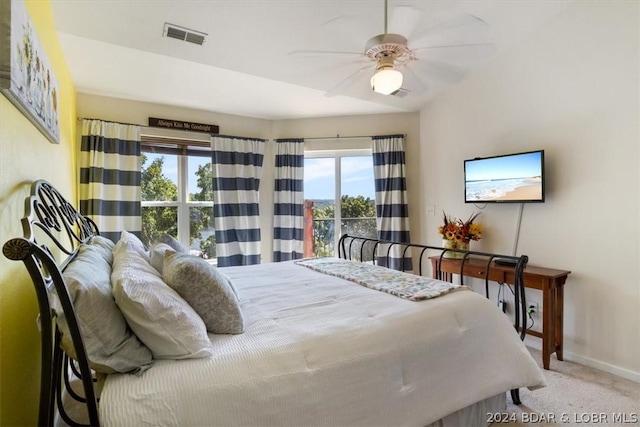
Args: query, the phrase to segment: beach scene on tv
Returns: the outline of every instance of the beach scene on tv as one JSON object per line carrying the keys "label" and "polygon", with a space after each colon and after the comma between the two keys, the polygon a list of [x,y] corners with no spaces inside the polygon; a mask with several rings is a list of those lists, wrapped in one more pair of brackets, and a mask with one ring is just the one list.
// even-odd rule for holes
{"label": "beach scene on tv", "polygon": [[466,202],[515,201],[542,201],[543,196],[542,181],[542,152],[533,152],[492,158],[469,160],[465,162],[465,184]]}

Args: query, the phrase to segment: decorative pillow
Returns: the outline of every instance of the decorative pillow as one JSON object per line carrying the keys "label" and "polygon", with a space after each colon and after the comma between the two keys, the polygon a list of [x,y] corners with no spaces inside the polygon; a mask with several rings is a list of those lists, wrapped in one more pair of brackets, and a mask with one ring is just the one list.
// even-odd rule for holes
{"label": "decorative pillow", "polygon": [[163,282],[158,272],[151,266],[144,253],[140,251],[135,242],[120,240],[114,250],[114,260],[111,278],[115,300],[132,330],[145,345],[149,348],[156,359],[181,359],[207,357],[213,354],[212,345],[208,337],[205,324],[193,309],[172,289]]}
{"label": "decorative pillow", "polygon": [[115,243],[109,239],[103,236],[99,235],[96,235],[89,239],[87,243],[91,245],[98,246],[108,250],[110,252],[112,252],[115,246]]}
{"label": "decorative pillow", "polygon": [[164,259],[166,251],[175,252],[175,251],[172,247],[165,243],[156,242],[152,245],[150,249],[150,263],[162,276]]}
{"label": "decorative pillow", "polygon": [[[130,244],[130,246],[138,251],[146,254],[146,249],[143,243],[136,235],[125,230],[121,231],[121,237],[118,243],[123,242]],[[114,246],[113,251],[117,248]],[[117,242],[116,245],[117,247]]]}
{"label": "decorative pillow", "polygon": [[[126,372],[139,372],[151,366],[153,362],[151,353],[130,330],[112,295],[110,281],[111,267],[108,261],[112,253],[101,246],[83,245],[79,247],[78,255],[65,269],[63,276],[72,301],[91,367],[97,372],[103,373]],[[62,347],[71,357],[75,357],[75,351],[73,347],[68,325],[58,301],[54,301],[58,315],[57,321],[62,334]]]}
{"label": "decorative pillow", "polygon": [[174,252],[166,254],[164,259],[163,276],[166,283],[185,299],[202,318],[209,332],[221,334],[238,334],[244,331],[243,317],[235,289],[229,278],[204,260],[195,256],[187,255]]}
{"label": "decorative pillow", "polygon": [[161,234],[154,242],[160,243],[164,243],[168,245],[176,251],[182,253],[189,254],[189,250],[182,245],[177,239],[172,236],[168,234]]}

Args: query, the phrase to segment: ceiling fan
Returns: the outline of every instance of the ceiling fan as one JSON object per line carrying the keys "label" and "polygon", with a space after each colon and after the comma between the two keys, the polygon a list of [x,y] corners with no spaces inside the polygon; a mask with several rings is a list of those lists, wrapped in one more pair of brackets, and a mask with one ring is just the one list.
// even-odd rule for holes
{"label": "ceiling fan", "polygon": [[[298,56],[332,55],[353,56],[366,59],[368,64],[354,72],[327,92],[327,97],[342,93],[356,81],[364,72],[373,70],[373,74],[370,80],[371,89],[375,92],[384,95],[405,95],[410,92],[421,93],[427,91],[427,84],[408,67],[413,62],[420,61],[416,54],[427,49],[435,49],[469,47],[489,47],[491,43],[477,42],[439,43],[432,45],[414,48],[409,47],[407,38],[402,35],[388,32],[388,0],[384,0],[384,32],[371,38],[366,42],[364,52],[308,51],[301,50],[290,52],[291,55]],[[474,15],[464,15],[455,23],[448,26],[464,27],[477,29],[487,27],[487,23]],[[437,29],[429,29],[425,33],[418,35],[417,40],[423,39]],[[443,74],[454,70],[444,70],[446,64],[440,64],[442,69],[439,71]],[[411,83],[410,88],[403,86],[407,79],[408,76]],[[418,10],[410,7],[403,10]],[[414,17],[410,20],[417,21]],[[375,68],[371,64],[375,62]]]}

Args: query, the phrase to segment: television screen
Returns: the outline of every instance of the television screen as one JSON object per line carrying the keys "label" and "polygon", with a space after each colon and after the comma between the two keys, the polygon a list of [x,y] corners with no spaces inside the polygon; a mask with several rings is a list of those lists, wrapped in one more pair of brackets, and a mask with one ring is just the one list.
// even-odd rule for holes
{"label": "television screen", "polygon": [[465,189],[465,203],[510,203],[533,202],[544,202],[544,150],[512,154],[491,157],[470,159],[464,161]]}

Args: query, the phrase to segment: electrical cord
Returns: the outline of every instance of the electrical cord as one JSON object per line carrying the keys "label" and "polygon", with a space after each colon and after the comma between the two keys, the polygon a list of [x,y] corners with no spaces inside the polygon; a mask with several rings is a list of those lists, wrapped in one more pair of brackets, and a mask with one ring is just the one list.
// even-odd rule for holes
{"label": "electrical cord", "polygon": [[531,325],[527,326],[527,330],[532,329],[535,324],[535,322],[531,314],[532,311],[530,307],[527,311],[528,316],[531,321]]}
{"label": "electrical cord", "polygon": [[[497,297],[498,302],[501,301],[501,297],[504,293],[503,287],[506,285],[513,295],[515,296],[515,293],[512,287],[507,283],[502,282],[498,282],[499,287]],[[533,317],[532,318],[532,313],[534,309],[534,307],[530,306],[527,310],[527,315],[531,323],[530,325],[526,326],[527,330],[531,329],[535,325],[535,321]]]}

